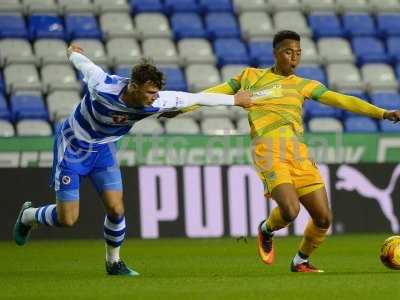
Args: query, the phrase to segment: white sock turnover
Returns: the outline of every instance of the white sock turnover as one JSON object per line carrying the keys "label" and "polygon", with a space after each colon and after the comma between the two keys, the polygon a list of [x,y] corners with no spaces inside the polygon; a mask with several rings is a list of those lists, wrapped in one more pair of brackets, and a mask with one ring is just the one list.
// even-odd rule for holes
{"label": "white sock turnover", "polygon": [[119,261],[120,259],[119,252],[120,254],[120,247],[114,247],[107,244],[106,245],[106,261],[109,263],[111,263]]}
{"label": "white sock turnover", "polygon": [[32,208],[32,207],[25,210],[24,211],[21,218],[21,222],[26,225],[32,225],[34,223],[35,219],[35,214],[37,210],[37,208]]}
{"label": "white sock turnover", "polygon": [[293,263],[294,265],[298,265],[304,263],[308,261],[308,259],[304,259],[300,257],[298,253],[297,253],[293,259]]}

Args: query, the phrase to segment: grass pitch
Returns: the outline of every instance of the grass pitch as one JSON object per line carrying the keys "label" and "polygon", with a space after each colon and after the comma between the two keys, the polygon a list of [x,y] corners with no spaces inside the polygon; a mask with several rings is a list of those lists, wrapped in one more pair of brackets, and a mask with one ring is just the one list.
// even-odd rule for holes
{"label": "grass pitch", "polygon": [[0,299],[119,299],[231,299],[353,299],[400,299],[400,271],[387,270],[380,262],[378,256],[381,243],[389,235],[348,235],[330,237],[314,256],[312,262],[326,272],[322,274],[296,274],[289,272],[289,264],[301,238],[295,237],[276,238],[277,257],[274,266],[266,266],[259,261],[256,252],[255,239],[249,239],[247,243],[233,239],[215,239],[199,240],[177,239],[147,240],[128,240],[122,250],[123,257],[127,264],[142,274],[138,277],[112,277],[104,275],[104,248],[102,240],[32,241],[23,247],[18,247],[10,242],[0,242]]}

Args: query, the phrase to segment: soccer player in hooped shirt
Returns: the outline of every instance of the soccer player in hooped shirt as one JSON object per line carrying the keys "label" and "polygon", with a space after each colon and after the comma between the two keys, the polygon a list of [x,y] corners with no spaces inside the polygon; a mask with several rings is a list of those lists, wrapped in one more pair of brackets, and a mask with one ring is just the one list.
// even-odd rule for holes
{"label": "soccer player in hooped shirt", "polygon": [[[268,218],[260,223],[258,230],[257,245],[260,258],[267,265],[274,263],[273,232],[287,226],[297,217],[300,209],[300,203],[306,208],[311,217],[307,225],[297,253],[291,263],[291,272],[323,272],[310,264],[309,257],[322,243],[331,224],[332,216],[322,178],[316,165],[309,159],[307,148],[303,142],[302,107],[305,99],[310,98],[325,104],[347,110],[359,114],[379,119],[387,119],[397,123],[400,119],[400,111],[387,111],[370,104],[358,98],[331,91],[319,82],[314,80],[310,80],[296,76],[294,72],[300,61],[301,54],[300,37],[295,31],[283,31],[276,34],[273,41],[275,64],[270,68],[265,69],[245,68],[239,75],[220,85],[208,89],[204,92],[231,94],[244,90],[252,92],[253,105],[248,109],[252,141],[252,156],[256,170],[264,185],[266,198],[272,197],[278,205],[270,214]],[[164,117],[172,117],[178,114],[173,112]],[[194,109],[190,108],[182,112]]]}
{"label": "soccer player in hooped shirt", "polygon": [[25,245],[34,224],[70,227],[77,221],[79,213],[79,183],[81,177],[88,175],[103,201],[106,214],[104,224],[104,236],[106,244],[106,272],[111,275],[138,275],[138,273],[126,266],[119,256],[120,248],[125,236],[125,223],[121,175],[115,155],[115,142],[128,132],[135,122],[159,112],[175,110],[196,104],[203,105],[235,105],[246,107],[251,105],[250,92],[240,92],[234,96],[202,93],[196,94],[171,91],[160,91],[164,83],[163,74],[155,67],[145,61],[133,67],[130,79],[108,74],[88,59],[78,45],[71,45],[67,50],[67,56],[72,63],[83,75],[83,79],[89,90],[67,120],[64,121],[55,134],[52,180],[56,194],[56,203],[34,208],[31,202],[24,202],[14,227],[14,240],[19,245]]}

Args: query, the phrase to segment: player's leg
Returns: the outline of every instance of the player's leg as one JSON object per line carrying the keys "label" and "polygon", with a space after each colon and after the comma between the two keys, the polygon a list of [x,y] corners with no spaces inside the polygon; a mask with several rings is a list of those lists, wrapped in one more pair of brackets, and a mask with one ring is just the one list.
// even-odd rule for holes
{"label": "player's leg", "polygon": [[123,200],[121,172],[117,164],[114,145],[108,145],[110,146],[103,150],[98,155],[95,167],[89,175],[89,176],[97,191],[102,198],[106,214],[104,222],[104,235],[106,246],[106,270],[109,275],[139,275],[138,273],[128,268],[120,258],[120,249],[123,243],[125,236],[126,226]]}
{"label": "player's leg", "polygon": [[273,232],[289,225],[297,216],[300,209],[298,197],[293,185],[290,183],[282,183],[273,188],[271,194],[278,206],[273,209],[268,218],[260,223],[258,233],[258,250],[260,257],[265,264],[273,264],[275,258],[273,243]]}
{"label": "player's leg", "polygon": [[57,191],[56,194],[57,199],[56,204],[49,204],[34,208],[31,202],[26,202],[23,204],[14,227],[14,240],[19,245],[24,245],[27,241],[30,235],[30,233],[34,225],[39,224],[52,227],[72,227],[78,219],[79,215],[79,190],[70,191],[70,189],[67,194],[68,196],[62,191]]}
{"label": "player's leg", "polygon": [[258,172],[258,174],[264,184],[266,198],[272,195],[278,206],[272,210],[267,220],[262,221],[259,226],[257,239],[258,251],[262,261],[267,264],[272,264],[275,256],[272,238],[273,232],[285,227],[296,218],[300,208],[296,191],[293,185],[289,168],[287,153],[287,143],[281,143],[281,139],[272,136],[255,139],[252,143],[252,156],[254,165]]}
{"label": "player's leg", "polygon": [[34,208],[31,202],[26,202],[23,204],[14,227],[14,240],[19,245],[24,245],[28,239],[32,228],[37,224],[41,224],[46,226],[65,227],[72,227],[78,219],[79,215],[79,175],[68,172],[66,176],[62,169],[60,169],[59,176],[55,178],[56,196],[56,204],[49,204]]}
{"label": "player's leg", "polygon": [[286,143],[281,144],[281,138],[265,137],[266,138],[257,139],[253,142],[252,153],[253,162],[259,176],[264,184],[266,197],[272,196],[278,205],[277,207],[273,209],[268,218],[260,223],[258,230],[258,234],[257,241],[259,254],[263,262],[267,264],[272,264],[274,260],[274,250],[272,238],[275,231],[285,227],[295,219],[299,211],[299,202],[297,194],[292,182],[288,161]]}
{"label": "player's leg", "polygon": [[299,250],[292,262],[291,267],[292,271],[299,272],[321,272],[321,271],[309,264],[309,257],[324,241],[328,230],[332,221],[332,216],[325,188],[319,184],[314,187],[319,189],[317,189],[300,197],[300,201],[307,210],[311,217],[305,229],[303,238],[300,244]]}
{"label": "player's leg", "polygon": [[81,156],[80,160],[76,160],[79,154],[73,152],[68,148],[60,148],[64,151],[58,151],[63,143],[61,138],[55,138],[53,165],[51,180],[51,185],[54,185],[56,193],[56,204],[50,204],[39,207],[34,207],[30,201],[23,204],[14,227],[14,240],[19,245],[24,245],[29,238],[31,230],[35,224],[42,224],[48,226],[61,226],[70,227],[74,225],[78,218],[79,214],[79,191],[80,177],[77,170],[80,166]]}
{"label": "player's leg", "polygon": [[107,169],[109,170],[99,171],[91,174],[90,177],[98,192],[102,198],[106,214],[104,222],[103,235],[104,235],[106,251],[106,270],[109,275],[128,275],[132,276],[139,275],[137,272],[127,267],[120,257],[120,249],[125,238],[126,226],[123,199],[121,174],[119,168]]}
{"label": "player's leg", "polygon": [[106,244],[106,259],[107,263],[111,264],[120,260],[120,249],[125,237],[126,228],[126,224],[124,214],[123,196],[122,191],[112,190],[104,190],[101,195],[103,202],[106,214],[104,222],[104,237]]}
{"label": "player's leg", "polygon": [[282,183],[273,189],[271,193],[272,197],[276,202],[278,206],[273,209],[269,217],[265,223],[267,230],[271,231],[275,231],[285,227],[291,223],[297,216],[299,212],[300,208],[299,201],[296,191],[292,183]]}

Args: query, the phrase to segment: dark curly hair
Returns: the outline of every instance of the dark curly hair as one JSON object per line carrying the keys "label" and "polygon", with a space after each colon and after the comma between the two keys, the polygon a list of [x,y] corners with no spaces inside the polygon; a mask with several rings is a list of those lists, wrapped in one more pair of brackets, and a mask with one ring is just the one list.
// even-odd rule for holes
{"label": "dark curly hair", "polygon": [[287,30],[282,30],[284,31],[280,31],[274,35],[273,42],[273,48],[275,49],[278,45],[281,42],[286,39],[300,41],[300,35],[297,33],[293,31]]}
{"label": "dark curly hair", "polygon": [[145,84],[143,83],[149,82],[153,83],[157,88],[162,89],[165,84],[165,78],[163,73],[153,64],[151,60],[147,59],[143,59],[132,68],[130,81],[135,84],[140,85]]}

